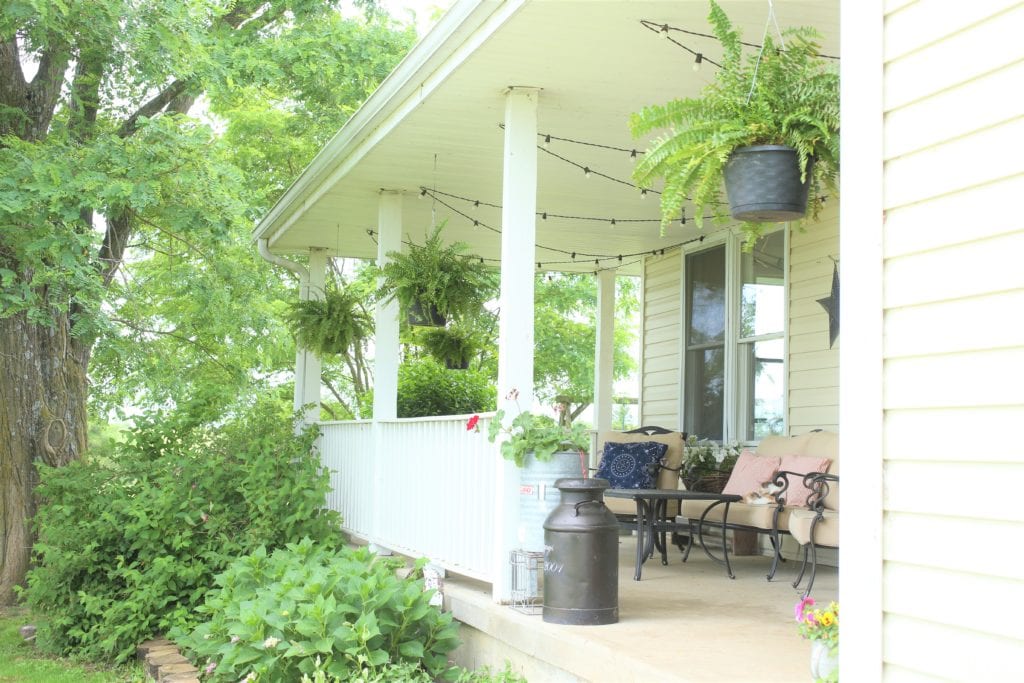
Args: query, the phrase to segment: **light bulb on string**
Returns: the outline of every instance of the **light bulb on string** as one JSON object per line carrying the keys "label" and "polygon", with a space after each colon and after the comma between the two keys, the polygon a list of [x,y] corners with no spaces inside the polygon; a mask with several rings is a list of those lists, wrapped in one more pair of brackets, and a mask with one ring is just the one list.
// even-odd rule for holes
{"label": "light bulb on string", "polygon": [[551,141],[551,136],[552,135],[548,134],[544,136],[544,140],[542,143],[542,145],[544,149],[548,149],[550,145]]}
{"label": "light bulb on string", "polygon": [[423,199],[427,194],[427,189],[423,188],[420,193],[418,197],[419,199]]}
{"label": "light bulb on string", "polygon": [[589,167],[584,167],[584,173],[585,177],[589,179],[591,176],[591,171]]}
{"label": "light bulb on string", "polygon": [[669,28],[668,24],[663,24],[660,30],[661,36],[666,39],[670,37]]}
{"label": "light bulb on string", "polygon": [[646,199],[648,193],[646,189],[641,189],[640,194],[641,199]]}
{"label": "light bulb on string", "polygon": [[692,68],[694,72],[698,72],[700,69],[703,61],[703,57],[702,53],[697,53],[695,56],[695,60]]}

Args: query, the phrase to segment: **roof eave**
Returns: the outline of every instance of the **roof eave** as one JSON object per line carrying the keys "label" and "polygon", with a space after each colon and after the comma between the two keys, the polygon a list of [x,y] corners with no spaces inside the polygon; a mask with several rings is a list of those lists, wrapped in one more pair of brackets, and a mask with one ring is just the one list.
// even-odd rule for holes
{"label": "roof eave", "polygon": [[312,194],[328,180],[339,159],[344,159],[364,142],[382,122],[395,113],[420,84],[442,64],[456,54],[465,37],[478,29],[502,4],[510,4],[505,0],[459,0],[442,18],[437,25],[422,38],[309,164],[255,227],[252,240],[267,239],[271,248],[281,233],[305,208],[304,204]]}

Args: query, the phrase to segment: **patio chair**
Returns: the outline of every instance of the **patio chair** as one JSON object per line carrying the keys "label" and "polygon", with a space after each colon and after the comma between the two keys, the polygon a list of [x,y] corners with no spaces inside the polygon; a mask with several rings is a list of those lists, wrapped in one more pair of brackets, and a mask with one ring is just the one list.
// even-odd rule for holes
{"label": "patio chair", "polygon": [[[662,443],[667,446],[663,461],[657,468],[654,488],[675,490],[679,488],[679,472],[683,457],[687,434],[683,432],[672,431],[658,426],[643,426],[635,429],[623,432],[611,431],[603,432],[598,435],[598,453],[604,453],[606,443],[622,443],[653,442]],[[631,500],[623,499],[605,498],[606,506],[615,514],[623,529],[636,531],[636,504]],[[679,501],[669,501],[668,518],[673,519],[679,510]]]}
{"label": "patio chair", "polygon": [[810,556],[810,573],[804,594],[804,598],[809,595],[813,586],[817,568],[817,550],[818,546],[839,548],[839,476],[834,474],[809,473],[804,479],[804,485],[813,491],[804,508],[796,509],[791,512],[788,523],[791,536],[799,543],[803,551],[803,561],[798,574],[793,583],[794,588],[798,588],[805,574]]}

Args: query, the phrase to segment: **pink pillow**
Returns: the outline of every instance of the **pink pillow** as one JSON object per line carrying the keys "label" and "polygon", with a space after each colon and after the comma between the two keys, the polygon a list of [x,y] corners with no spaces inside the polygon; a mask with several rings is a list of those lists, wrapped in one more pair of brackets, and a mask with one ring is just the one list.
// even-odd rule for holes
{"label": "pink pillow", "polygon": [[831,462],[829,458],[810,456],[788,455],[783,457],[779,469],[783,471],[796,472],[799,476],[788,475],[789,484],[785,494],[787,505],[805,506],[807,498],[813,492],[802,483],[803,476],[811,472],[826,472]]}
{"label": "pink pillow", "polygon": [[744,495],[759,489],[764,482],[771,480],[780,466],[780,458],[776,457],[759,456],[745,450],[740,455],[723,490],[724,494]]}

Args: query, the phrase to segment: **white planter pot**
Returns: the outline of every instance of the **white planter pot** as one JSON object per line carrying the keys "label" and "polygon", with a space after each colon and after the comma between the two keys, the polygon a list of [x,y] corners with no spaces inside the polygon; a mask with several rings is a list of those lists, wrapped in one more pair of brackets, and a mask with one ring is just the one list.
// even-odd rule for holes
{"label": "white planter pot", "polygon": [[810,665],[812,677],[816,680],[827,679],[834,672],[838,670],[838,650],[834,654],[830,652],[830,647],[827,642],[819,640],[811,641],[811,654]]}

